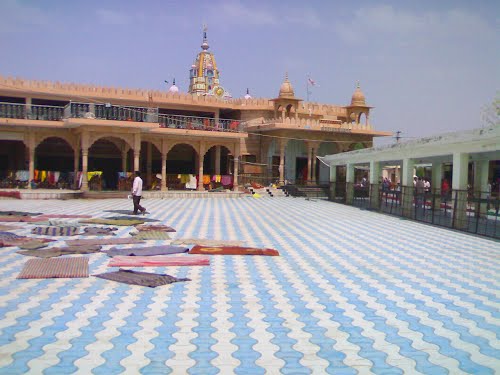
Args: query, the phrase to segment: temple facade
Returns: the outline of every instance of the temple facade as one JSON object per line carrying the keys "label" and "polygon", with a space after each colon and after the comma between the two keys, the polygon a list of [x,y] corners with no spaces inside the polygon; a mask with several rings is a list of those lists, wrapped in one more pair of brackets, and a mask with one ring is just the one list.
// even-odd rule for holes
{"label": "temple facade", "polygon": [[286,75],[276,98],[252,98],[249,92],[242,98],[233,98],[219,81],[219,70],[204,31],[201,49],[189,71],[190,81],[188,92],[183,94],[174,83],[168,91],[94,86],[81,84],[40,81],[0,76],[0,188],[74,188],[82,190],[129,190],[132,171],[139,170],[143,172],[147,189],[236,189],[248,180],[261,183],[282,182],[318,184],[330,180],[328,167],[319,165],[316,157],[372,146],[373,137],[392,134],[374,129],[369,119],[371,111],[359,86],[354,90],[349,106],[308,102],[296,97],[292,84]]}

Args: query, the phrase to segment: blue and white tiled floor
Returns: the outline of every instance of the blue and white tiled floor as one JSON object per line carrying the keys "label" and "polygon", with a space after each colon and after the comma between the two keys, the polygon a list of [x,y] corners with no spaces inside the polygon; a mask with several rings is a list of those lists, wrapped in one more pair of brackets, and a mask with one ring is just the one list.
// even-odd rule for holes
{"label": "blue and white tiled floor", "polygon": [[[7,374],[114,374],[123,373],[138,374],[350,374],[361,373],[390,374],[500,374],[500,243],[489,240],[328,202],[288,198],[236,199],[150,199],[143,202],[153,218],[178,229],[173,236],[236,240],[244,240],[249,246],[270,247],[280,250],[281,257],[212,256],[209,267],[179,267],[145,268],[149,272],[167,273],[193,280],[152,289],[122,284],[91,277],[80,279],[15,280],[27,258],[16,253],[17,248],[0,248],[0,374]],[[47,213],[90,214],[96,217],[117,216],[105,211],[130,209],[130,200],[35,201],[1,200],[0,210],[18,210]],[[90,254],[90,274],[107,272],[108,257],[102,254]],[[128,237],[130,228],[120,227],[117,236]],[[27,228],[18,230],[16,234],[29,234],[30,224],[21,224]]]}

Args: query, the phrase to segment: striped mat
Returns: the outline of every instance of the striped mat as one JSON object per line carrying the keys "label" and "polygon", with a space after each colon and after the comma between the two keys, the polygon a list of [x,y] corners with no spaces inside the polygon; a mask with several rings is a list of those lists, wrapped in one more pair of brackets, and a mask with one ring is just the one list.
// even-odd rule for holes
{"label": "striped mat", "polygon": [[137,239],[144,240],[166,240],[170,239],[169,235],[167,232],[159,231],[141,231],[139,232],[134,232],[130,233],[130,235]]}
{"label": "striped mat", "polygon": [[279,252],[275,249],[263,248],[257,248],[243,247],[231,246],[215,247],[203,246],[195,245],[189,252],[189,254],[198,254],[221,255],[251,255],[274,256],[279,256]]}
{"label": "striped mat", "polygon": [[208,266],[210,263],[209,257],[201,255],[197,256],[186,256],[160,255],[158,256],[116,256],[112,258],[108,264],[108,267],[152,267],[175,266]]}
{"label": "striped mat", "polygon": [[57,278],[81,278],[89,276],[88,262],[88,258],[84,257],[76,257],[72,258],[44,259],[31,259],[27,261],[19,275],[18,274],[17,279],[34,279]]}
{"label": "striped mat", "polygon": [[59,236],[70,236],[78,234],[78,232],[79,228],[71,226],[50,226],[46,227],[36,227],[32,229],[31,233],[34,234],[42,235]]}

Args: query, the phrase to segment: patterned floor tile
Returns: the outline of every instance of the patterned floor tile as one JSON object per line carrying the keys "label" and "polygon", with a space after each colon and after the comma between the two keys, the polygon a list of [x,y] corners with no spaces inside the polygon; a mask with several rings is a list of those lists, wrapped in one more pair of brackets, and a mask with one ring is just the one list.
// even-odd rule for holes
{"label": "patterned floor tile", "polygon": [[[191,278],[190,282],[176,283],[153,289],[122,284],[92,277],[84,279],[16,280],[17,275],[28,258],[16,253],[17,248],[0,248],[0,373],[12,374],[29,373],[59,374],[82,373],[105,374],[133,373],[154,374],[353,374],[360,373],[389,374],[492,374],[500,371],[500,243],[494,241],[328,202],[292,198],[254,199],[144,199],[150,218],[176,229],[171,238],[200,238],[244,241],[248,246],[276,248],[281,257],[237,256],[212,256],[209,267],[160,267],[141,270]],[[131,208],[127,199],[54,201],[0,200],[0,210],[36,211],[48,214],[83,214],[107,218],[112,210],[126,210]],[[109,259],[104,253],[88,254],[90,275],[106,272]],[[16,235],[29,235],[33,224],[21,223]],[[133,228],[120,227],[115,237],[128,238]],[[147,246],[159,245],[165,241],[149,240]],[[56,246],[62,246],[64,239],[57,238]]]}

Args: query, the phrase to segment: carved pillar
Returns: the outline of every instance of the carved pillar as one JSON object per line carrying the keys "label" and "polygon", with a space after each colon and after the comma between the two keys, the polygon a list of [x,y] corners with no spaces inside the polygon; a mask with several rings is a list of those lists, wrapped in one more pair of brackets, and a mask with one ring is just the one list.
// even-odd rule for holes
{"label": "carved pillar", "polygon": [[280,154],[279,173],[279,183],[280,185],[284,185],[284,170],[285,154],[286,142],[284,139],[280,139]]}
{"label": "carved pillar", "polygon": [[312,160],[313,148],[313,144],[308,142],[307,145],[307,159],[308,157],[307,164],[307,181],[304,183],[308,184],[310,182],[312,174]]}
{"label": "carved pillar", "polygon": [[166,168],[167,153],[162,153],[162,168],[161,173],[162,177],[161,184],[161,191],[165,191],[169,190],[167,188],[166,181],[167,183]]}
{"label": "carved pillar", "polygon": [[311,175],[312,183],[315,184],[317,183],[316,178],[316,165],[317,161],[316,156],[317,150],[316,148],[312,148],[311,159]]}
{"label": "carved pillar", "polygon": [[78,189],[79,187],[78,181],[79,183],[78,177],[79,165],[80,151],[80,147],[78,146],[74,148],[74,176],[73,185],[74,189]]}
{"label": "carved pillar", "polygon": [[135,134],[134,137],[134,170],[132,171],[140,171],[140,162],[139,162],[141,147],[141,138],[140,134]]}
{"label": "carved pillar", "polygon": [[146,177],[147,185],[151,187],[152,173],[152,143],[148,141],[146,148]]}
{"label": "carved pillar", "polygon": [[233,149],[235,150],[234,157],[234,163],[233,182],[233,191],[237,191],[238,189],[238,178],[239,166],[240,148],[239,140],[238,142]]}
{"label": "carved pillar", "polygon": [[215,173],[216,175],[220,175],[221,154],[221,146],[216,146],[215,149]]}
{"label": "carved pillar", "polygon": [[88,148],[82,148],[82,181],[81,190],[83,191],[87,191],[89,190],[88,185],[88,174],[87,176],[88,168]]}
{"label": "carved pillar", "polygon": [[82,184],[80,189],[83,191],[87,191],[89,190],[88,183],[88,174],[87,176],[88,168],[88,157],[90,145],[90,136],[88,132],[89,131],[83,131],[81,135],[81,140],[82,162]]}
{"label": "carved pillar", "polygon": [[28,142],[28,155],[29,171],[28,188],[31,189],[31,182],[34,178],[35,162],[35,142],[34,135],[30,133],[29,135]]}
{"label": "carved pillar", "polygon": [[122,150],[122,170],[123,172],[127,172],[127,162],[128,150]]}
{"label": "carved pillar", "polygon": [[198,164],[198,171],[199,169],[198,176],[198,188],[199,192],[204,190],[203,183],[203,166],[205,151],[206,146],[205,142],[201,141],[200,143],[199,150],[198,155],[199,153]]}

